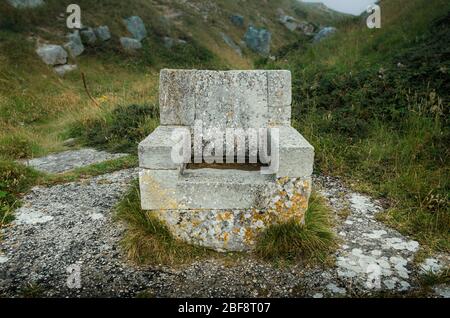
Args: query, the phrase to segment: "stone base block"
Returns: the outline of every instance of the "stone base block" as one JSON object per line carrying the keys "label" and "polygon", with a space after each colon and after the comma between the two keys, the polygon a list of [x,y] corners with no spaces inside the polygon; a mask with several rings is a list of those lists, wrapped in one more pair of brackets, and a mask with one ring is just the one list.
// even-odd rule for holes
{"label": "stone base block", "polygon": [[[159,187],[162,193],[172,198],[173,206],[168,205],[165,209],[150,209],[149,213],[154,215],[166,224],[175,237],[192,244],[200,245],[219,251],[244,251],[252,249],[260,233],[269,225],[285,222],[293,219],[299,223],[303,223],[311,190],[311,177],[296,178],[260,179],[256,186],[250,186],[253,180],[249,176],[241,178],[239,182],[247,181],[239,186],[237,181],[231,184],[229,178],[232,173],[226,178],[218,179],[227,181],[226,189],[222,186],[214,187],[210,184],[192,187],[182,179],[175,181],[174,176],[170,182],[173,187],[170,191],[162,190],[161,181],[169,178],[159,178],[156,186],[148,185],[155,182],[154,173],[144,169],[141,173],[141,193],[144,210],[148,208],[156,198],[155,192],[149,193]],[[214,207],[215,208],[186,208],[186,205],[179,205],[180,197],[174,194],[184,192],[185,196],[189,192],[193,199],[191,203]],[[236,206],[246,201],[248,206],[241,205],[240,208],[222,208],[227,205]],[[252,205],[251,202],[264,202],[264,204]],[[154,176],[151,180],[146,178],[150,175]],[[196,176],[201,180],[206,180],[201,176]],[[177,188],[177,182],[183,186]],[[210,175],[211,171],[203,172]],[[222,201],[215,201],[220,197]],[[238,175],[243,175],[241,170]]]}

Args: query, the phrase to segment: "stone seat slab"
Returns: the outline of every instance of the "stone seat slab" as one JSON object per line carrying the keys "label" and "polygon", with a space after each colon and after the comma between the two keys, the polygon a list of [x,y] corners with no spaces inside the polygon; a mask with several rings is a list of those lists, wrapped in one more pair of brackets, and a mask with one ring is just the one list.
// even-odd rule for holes
{"label": "stone seat slab", "polygon": [[201,209],[243,209],[260,208],[266,204],[262,199],[264,191],[275,184],[275,177],[268,175],[263,175],[258,171],[246,171],[230,169],[216,169],[205,168],[199,169],[186,170],[181,176],[177,170],[159,170],[141,169],[140,174],[140,183],[142,207],[145,210]]}

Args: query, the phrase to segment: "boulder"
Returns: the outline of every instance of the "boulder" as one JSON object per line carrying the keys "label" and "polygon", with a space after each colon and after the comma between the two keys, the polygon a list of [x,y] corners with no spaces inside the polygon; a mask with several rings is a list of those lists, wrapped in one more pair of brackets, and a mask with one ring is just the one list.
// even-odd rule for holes
{"label": "boulder", "polygon": [[297,29],[301,30],[305,35],[313,35],[315,30],[315,26],[313,24],[306,22],[299,22],[297,26]]}
{"label": "boulder", "polygon": [[239,27],[243,27],[244,25],[244,17],[240,15],[232,15],[230,16],[230,20],[235,26]]}
{"label": "boulder", "polygon": [[112,38],[110,32],[109,27],[105,25],[106,26],[100,26],[94,29],[94,30],[96,37],[102,41],[106,41]]}
{"label": "boulder", "polygon": [[65,64],[67,61],[67,57],[68,57],[67,53],[61,46],[57,45],[50,44],[46,44],[41,46],[36,50],[36,52],[46,64],[51,65],[56,65]]}
{"label": "boulder", "polygon": [[60,76],[62,77],[68,72],[75,70],[77,67],[77,65],[69,64],[66,64],[64,65],[55,66],[54,68],[54,71]]}
{"label": "boulder", "polygon": [[280,15],[279,22],[282,24],[288,29],[291,31],[295,31],[298,27],[298,23],[297,22],[293,17],[285,15],[281,16]]}
{"label": "boulder", "polygon": [[258,29],[250,25],[247,31],[244,36],[244,39],[248,47],[252,50],[264,56],[268,55],[270,51],[271,33],[267,30],[263,28]]}
{"label": "boulder", "polygon": [[147,32],[143,21],[140,17],[136,16],[132,16],[128,18],[123,20],[126,26],[128,31],[133,35],[133,37],[139,41],[143,40],[147,35]]}
{"label": "boulder", "polygon": [[42,0],[7,0],[13,7],[18,8],[34,8],[40,6],[44,4],[44,1]]}
{"label": "boulder", "polygon": [[165,36],[167,37],[163,37],[164,45],[168,49],[173,47],[175,45],[183,45],[187,43],[185,40],[180,39],[176,39],[169,37]]}
{"label": "boulder", "polygon": [[89,27],[89,28],[86,29],[81,31],[80,33],[83,43],[88,44],[93,44],[96,42],[97,38],[93,29]]}
{"label": "boulder", "polygon": [[334,27],[323,27],[314,37],[314,41],[317,42],[321,41],[326,38],[335,33],[338,30]]}
{"label": "boulder", "polygon": [[64,46],[69,52],[70,53],[72,57],[76,57],[82,54],[84,50],[84,47],[81,40],[80,34],[78,30],[77,30],[72,33],[68,34],[67,37],[69,41]]}
{"label": "boulder", "polygon": [[127,51],[134,51],[142,48],[142,46],[141,42],[133,38],[125,37],[121,37],[120,40],[120,42],[124,50],[125,49]]}

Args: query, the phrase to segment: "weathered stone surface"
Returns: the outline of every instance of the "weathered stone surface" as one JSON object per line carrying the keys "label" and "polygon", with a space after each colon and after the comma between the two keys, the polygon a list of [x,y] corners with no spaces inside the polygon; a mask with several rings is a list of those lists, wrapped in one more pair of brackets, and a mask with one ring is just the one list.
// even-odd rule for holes
{"label": "weathered stone surface", "polygon": [[67,61],[67,57],[68,57],[67,53],[61,46],[57,45],[46,44],[39,47],[36,51],[36,52],[46,64],[51,65],[56,65],[65,64]]}
{"label": "weathered stone surface", "polygon": [[54,71],[60,76],[62,77],[68,72],[75,71],[73,70],[77,69],[77,65],[71,64],[67,64],[63,65],[59,65],[54,67]]}
{"label": "weathered stone surface", "polygon": [[291,124],[291,106],[281,106],[279,107],[269,107],[269,117],[268,121],[269,127],[276,126],[290,126]]}
{"label": "weathered stone surface", "polygon": [[247,31],[244,36],[244,39],[248,47],[254,51],[264,56],[269,55],[270,51],[271,34],[268,30],[264,29],[258,29],[250,25]]}
{"label": "weathered stone surface", "polygon": [[212,248],[221,251],[227,250],[236,251],[248,250],[252,248],[259,233],[268,226],[275,223],[285,222],[293,219],[299,222],[303,222],[311,189],[311,182],[310,178],[297,179],[283,178],[276,180],[257,172],[233,170],[210,169],[186,170],[183,176],[179,176],[177,171],[171,170],[140,170],[141,193],[143,209],[147,209],[168,225],[174,235],[187,242]]}
{"label": "weathered stone surface", "polygon": [[232,15],[230,16],[230,20],[235,26],[239,27],[243,27],[244,25],[244,17],[240,15]]}
{"label": "weathered stone surface", "polygon": [[203,121],[203,125],[207,127],[213,127],[221,129],[227,128],[258,128],[267,126],[267,113],[268,109],[267,98],[267,76],[265,71],[227,71],[223,72],[215,71],[202,71],[198,73],[197,82],[195,93],[196,104],[195,109],[195,119],[199,119]]}
{"label": "weathered stone surface", "polygon": [[266,205],[268,202],[261,197],[267,186],[274,185],[267,182],[271,180],[271,176],[263,175],[258,171],[248,171],[228,169],[206,169],[199,169],[185,170],[182,176],[177,170],[153,170],[145,169],[140,172],[140,180],[142,207],[146,210],[199,209],[227,209],[260,208]]}
{"label": "weathered stone surface", "polygon": [[94,149],[81,149],[79,150],[72,150],[53,154],[43,157],[26,160],[21,160],[21,163],[32,167],[40,171],[51,173],[59,173],[68,171],[80,167],[125,156],[127,154],[112,154],[102,151],[98,151]]}
{"label": "weathered stone surface", "polygon": [[177,169],[179,166],[172,161],[171,154],[172,148],[175,143],[171,138],[174,129],[187,128],[183,126],[159,126],[145,139],[138,145],[139,161],[139,165],[141,168],[152,169]]}
{"label": "weathered stone surface", "polygon": [[69,42],[64,45],[64,46],[69,52],[72,57],[76,57],[80,55],[84,52],[84,46],[82,43],[79,31],[77,30],[67,35]]}
{"label": "weathered stone surface", "polygon": [[279,137],[280,141],[279,150],[279,169],[277,173],[277,177],[302,177],[309,176],[313,173],[314,151],[313,146],[306,141],[306,140],[295,128],[287,126],[279,126]]}
{"label": "weathered stone surface", "polygon": [[100,26],[94,29],[94,30],[96,37],[102,41],[106,41],[111,39],[111,35],[110,32],[109,27],[105,25],[106,26]]}
{"label": "weathered stone surface", "polygon": [[120,40],[121,45],[124,50],[131,52],[138,50],[142,48],[142,45],[140,41],[132,38],[125,37],[121,37]]}
{"label": "weathered stone surface", "polygon": [[44,1],[42,0],[7,0],[13,7],[18,8],[34,8],[40,6],[44,4]]}
{"label": "weathered stone surface", "polygon": [[197,72],[194,70],[175,70],[163,69],[160,73],[159,100],[160,114],[160,121],[162,125],[193,125],[195,116],[195,97],[194,93],[195,89]]}
{"label": "weathered stone surface", "polygon": [[298,24],[295,18],[286,15],[282,15],[279,19],[280,23],[284,25],[285,27],[291,31],[295,31],[298,27]]}
{"label": "weathered stone surface", "polygon": [[136,40],[140,41],[147,37],[147,31],[143,21],[139,16],[132,16],[123,20],[128,30],[133,36]]}
{"label": "weathered stone surface", "polygon": [[314,37],[314,41],[317,42],[318,42],[330,36],[335,33],[336,33],[337,29],[334,27],[323,27]]}
{"label": "weathered stone surface", "polygon": [[292,88],[291,72],[286,70],[282,70],[272,71],[267,71],[268,83],[268,103],[269,107],[290,106],[292,101]]}
{"label": "weathered stone surface", "polygon": [[89,28],[86,29],[81,31],[80,34],[82,40],[85,44],[89,44],[91,45],[96,43],[97,39],[96,35],[93,29],[89,27]]}

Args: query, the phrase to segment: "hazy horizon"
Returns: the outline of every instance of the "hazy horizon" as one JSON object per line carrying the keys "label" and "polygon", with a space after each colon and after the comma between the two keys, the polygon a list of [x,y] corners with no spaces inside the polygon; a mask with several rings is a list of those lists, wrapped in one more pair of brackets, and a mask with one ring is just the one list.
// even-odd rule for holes
{"label": "hazy horizon", "polygon": [[305,2],[309,2],[322,3],[331,9],[341,12],[347,13],[355,15],[359,15],[366,10],[368,5],[377,2],[377,0],[299,0]]}

